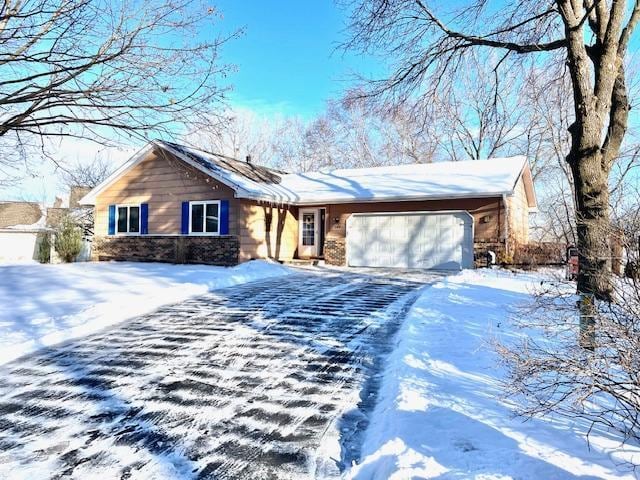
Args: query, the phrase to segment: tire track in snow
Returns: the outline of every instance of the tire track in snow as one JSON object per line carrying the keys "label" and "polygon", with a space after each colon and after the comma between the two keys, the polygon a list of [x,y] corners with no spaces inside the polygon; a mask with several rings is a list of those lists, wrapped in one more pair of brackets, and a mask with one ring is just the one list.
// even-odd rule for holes
{"label": "tire track in snow", "polygon": [[[17,364],[7,365],[0,381],[0,477],[33,473],[34,477],[81,478],[92,475],[119,478],[157,476],[192,478],[301,478],[339,473],[340,466],[358,454],[358,435],[351,431],[364,428],[376,385],[373,379],[383,355],[413,294],[423,283],[349,273],[306,273],[256,282],[207,294],[140,317],[122,326],[58,348],[46,349]],[[326,458],[316,452],[326,443],[343,444],[339,458]]]}

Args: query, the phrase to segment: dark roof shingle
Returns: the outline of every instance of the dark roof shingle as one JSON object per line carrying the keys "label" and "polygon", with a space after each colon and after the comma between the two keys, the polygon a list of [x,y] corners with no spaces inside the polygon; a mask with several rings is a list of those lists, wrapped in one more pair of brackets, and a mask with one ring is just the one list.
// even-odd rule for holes
{"label": "dark roof shingle", "polygon": [[166,141],[159,141],[158,143],[164,144],[183,155],[187,156],[191,160],[210,170],[215,171],[220,168],[227,171],[231,171],[258,183],[277,184],[281,182],[281,176],[284,172],[247,162],[245,162],[219,154],[202,151],[207,154],[207,158],[193,153],[199,149],[191,148],[186,148],[181,145]]}

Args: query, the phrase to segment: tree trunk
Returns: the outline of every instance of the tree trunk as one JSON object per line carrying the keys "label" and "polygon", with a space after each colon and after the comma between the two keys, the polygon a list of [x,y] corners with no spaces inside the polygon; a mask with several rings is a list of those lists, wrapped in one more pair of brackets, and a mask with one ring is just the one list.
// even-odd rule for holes
{"label": "tree trunk", "polygon": [[580,152],[589,152],[581,154],[573,152],[567,158],[571,168],[576,190],[576,211],[577,245],[579,253],[579,271],[577,288],[579,293],[593,295],[598,299],[609,301],[611,297],[611,259],[609,242],[611,231],[609,216],[609,193],[608,184],[609,168],[604,165],[602,154],[600,148],[596,147],[592,149],[576,149]]}

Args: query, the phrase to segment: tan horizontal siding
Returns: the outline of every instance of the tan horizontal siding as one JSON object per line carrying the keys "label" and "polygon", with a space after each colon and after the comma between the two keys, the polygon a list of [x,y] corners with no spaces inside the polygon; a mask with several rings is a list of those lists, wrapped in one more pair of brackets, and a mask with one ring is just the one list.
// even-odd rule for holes
{"label": "tan horizontal siding", "polygon": [[102,195],[104,199],[109,197],[116,198],[124,196],[138,195],[141,196],[146,195],[150,197],[155,194],[174,195],[181,195],[185,193],[209,193],[218,191],[222,193],[224,190],[213,184],[202,185],[193,184],[192,181],[181,180],[171,181],[142,181],[135,179],[136,184],[126,187],[113,188],[109,193]]}
{"label": "tan horizontal siding", "polygon": [[509,212],[508,219],[509,224],[508,228],[510,240],[516,243],[523,244],[528,243],[529,237],[529,206],[523,178],[520,176],[513,195],[507,199]]}
{"label": "tan horizontal siding", "polygon": [[[294,256],[297,249],[298,230],[297,213],[297,208],[293,207],[274,206],[264,203],[245,200],[240,200],[238,209],[240,222],[238,226],[240,245],[240,260],[244,261],[255,258],[273,258],[279,260],[291,260]],[[270,216],[270,228],[266,228]]]}
{"label": "tan horizontal siding", "polygon": [[95,233],[100,237],[108,234],[108,206],[114,204],[134,204],[147,203],[149,207],[149,234],[173,234],[177,235],[181,233],[181,205],[183,201],[209,200],[229,200],[229,233],[237,236],[237,202],[234,197],[233,190],[180,161],[165,154],[160,155],[155,151],[149,153],[146,158],[98,195],[96,200]]}

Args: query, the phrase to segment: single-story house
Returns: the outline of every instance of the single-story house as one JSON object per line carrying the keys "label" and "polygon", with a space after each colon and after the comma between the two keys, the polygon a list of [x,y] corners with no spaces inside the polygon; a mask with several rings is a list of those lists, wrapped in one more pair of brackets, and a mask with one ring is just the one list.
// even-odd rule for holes
{"label": "single-story house", "polygon": [[48,230],[45,225],[46,217],[43,210],[37,202],[13,201],[0,201],[0,263],[9,262],[18,262],[36,260],[40,241]]}
{"label": "single-story house", "polygon": [[259,258],[282,260],[323,258],[327,264],[356,266],[457,269],[474,267],[474,255],[490,249],[502,255],[518,243],[528,243],[528,214],[537,206],[529,164],[525,157],[498,158],[485,160],[404,165],[291,174],[193,148],[164,141],[152,141],[83,198],[80,203],[95,206],[95,237],[93,253],[95,259],[163,261],[228,265]]}

